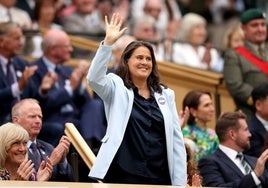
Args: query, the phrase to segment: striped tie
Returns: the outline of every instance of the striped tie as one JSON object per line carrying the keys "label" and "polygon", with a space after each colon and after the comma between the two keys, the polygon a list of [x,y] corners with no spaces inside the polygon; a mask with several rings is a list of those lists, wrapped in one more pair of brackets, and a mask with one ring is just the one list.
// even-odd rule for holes
{"label": "striped tie", "polygon": [[39,166],[41,162],[41,156],[37,147],[35,143],[33,142],[30,147],[32,151],[33,157],[34,155],[34,161],[35,159],[34,163]]}
{"label": "striped tie", "polygon": [[11,69],[11,62],[8,62],[7,66],[6,67],[7,72],[6,73],[7,79],[10,85],[12,85],[15,81],[14,80],[14,76]]}
{"label": "striped tie", "polygon": [[250,166],[244,158],[244,155],[242,153],[238,153],[237,156],[237,158],[239,158],[243,167],[244,167],[246,175],[247,173],[248,175],[251,171],[252,170]]}

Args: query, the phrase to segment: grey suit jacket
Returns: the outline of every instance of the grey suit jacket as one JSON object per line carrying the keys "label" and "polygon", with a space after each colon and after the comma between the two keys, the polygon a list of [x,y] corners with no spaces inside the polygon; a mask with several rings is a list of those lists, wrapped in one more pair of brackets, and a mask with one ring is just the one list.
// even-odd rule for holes
{"label": "grey suit jacket", "polygon": [[105,26],[99,13],[96,11],[95,11],[90,14],[82,14],[76,11],[70,15],[63,18],[62,17],[61,24],[66,31],[72,32],[91,33],[104,33],[104,30]]}
{"label": "grey suit jacket", "polygon": [[[251,95],[252,89],[262,83],[268,83],[268,76],[262,72],[254,65],[246,59],[237,53],[233,49],[226,52],[224,59],[224,69],[223,73],[227,88],[233,98],[237,108],[242,110],[249,116],[253,115],[253,107],[247,104],[247,100]],[[257,57],[258,53],[252,48],[249,43],[245,43],[245,48],[253,52]],[[266,56],[268,56],[268,52],[266,49]]]}

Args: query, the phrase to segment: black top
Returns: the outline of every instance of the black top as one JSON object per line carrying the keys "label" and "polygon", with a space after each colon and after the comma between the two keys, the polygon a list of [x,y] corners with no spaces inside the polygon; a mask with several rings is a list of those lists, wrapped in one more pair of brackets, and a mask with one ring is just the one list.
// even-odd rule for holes
{"label": "black top", "polygon": [[154,97],[153,92],[150,93],[150,98],[146,99],[138,94],[138,89],[134,87],[134,101],[132,111],[130,117],[123,140],[115,158],[116,161],[123,170],[131,174],[138,175],[138,176],[156,179],[170,179],[169,175],[167,159],[166,144],[165,133],[164,120],[162,114]]}

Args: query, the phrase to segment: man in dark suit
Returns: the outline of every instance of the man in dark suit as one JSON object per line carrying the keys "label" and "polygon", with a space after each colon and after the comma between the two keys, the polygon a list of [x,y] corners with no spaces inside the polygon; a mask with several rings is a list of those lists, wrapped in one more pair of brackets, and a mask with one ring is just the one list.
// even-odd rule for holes
{"label": "man in dark suit", "polygon": [[[254,109],[253,102],[251,97],[251,93],[254,87],[258,86],[262,83],[268,83],[268,73],[265,73],[265,70],[268,70],[268,52],[267,47],[265,43],[267,35],[266,16],[260,9],[250,9],[242,13],[240,20],[241,20],[242,26],[241,26],[245,36],[245,47],[240,47],[234,50],[229,50],[225,53],[224,60],[224,69],[223,73],[227,88],[234,100],[237,109],[242,110],[250,119],[250,116],[254,115]],[[262,66],[257,66],[257,64]]]}
{"label": "man in dark suit", "polygon": [[266,142],[268,130],[268,83],[264,83],[259,86],[254,88],[251,95],[252,97],[255,109],[255,115],[250,119],[248,123],[251,134],[250,143],[251,147],[246,151],[244,153],[252,156],[259,157],[263,151],[265,142]]}
{"label": "man in dark suit", "polygon": [[[70,122],[75,125],[85,140],[90,142],[95,139],[95,135],[100,139],[100,137],[104,136],[105,130],[105,122],[103,106],[100,100],[96,100],[91,98],[85,86],[82,81],[88,69],[88,63],[80,60],[76,68],[72,68],[63,64],[70,59],[70,55],[73,49],[68,36],[64,31],[57,29],[50,29],[44,34],[42,46],[44,55],[32,64],[38,66],[37,71],[31,79],[32,83],[30,91],[34,90],[38,90],[32,98],[38,99],[43,112],[44,117],[43,122],[44,122],[42,131],[39,135],[39,138],[48,142],[55,146],[64,132],[65,123]],[[104,130],[100,128],[104,126]],[[91,133],[97,133],[94,135]]]}
{"label": "man in dark suit", "polygon": [[[12,109],[12,118],[13,122],[20,125],[25,129],[26,129],[29,134],[30,139],[27,143],[28,151],[28,156],[33,162],[37,171],[39,167],[41,162],[41,161],[46,159],[48,156],[51,160],[53,167],[52,177],[49,179],[52,181],[73,181],[73,176],[72,169],[66,158],[66,156],[69,150],[70,142],[67,136],[62,136],[58,144],[55,148],[50,144],[37,138],[38,135],[42,127],[42,116],[43,118],[42,112],[37,100],[28,98],[29,99],[24,99],[14,105]],[[32,146],[33,142],[36,146],[35,154]]]}
{"label": "man in dark suit", "polygon": [[37,66],[28,67],[28,63],[24,60],[17,57],[20,51],[23,44],[22,41],[23,34],[21,28],[17,24],[10,22],[0,23],[0,78],[1,76],[0,83],[0,125],[11,120],[11,116],[10,114],[12,106],[14,103],[24,97],[24,91],[25,87],[28,83],[30,78],[34,73],[37,68]]}
{"label": "man in dark suit", "polygon": [[[239,111],[237,112],[227,112],[220,116],[216,124],[216,132],[219,138],[220,143],[219,147],[214,154],[211,155],[200,160],[198,165],[200,173],[203,178],[203,186],[221,187],[246,188],[263,186],[264,187],[268,187],[268,172],[265,168],[265,164],[268,158],[268,149],[263,152],[259,158],[254,157],[246,155],[242,155],[241,156],[242,152],[250,147],[250,141],[249,141],[251,134],[248,129],[246,121],[246,115]],[[239,157],[244,156],[243,159]]]}

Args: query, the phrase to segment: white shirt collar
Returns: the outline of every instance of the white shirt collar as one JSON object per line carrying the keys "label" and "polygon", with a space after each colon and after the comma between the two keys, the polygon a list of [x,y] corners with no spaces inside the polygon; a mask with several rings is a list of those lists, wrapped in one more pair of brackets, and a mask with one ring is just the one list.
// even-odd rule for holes
{"label": "white shirt collar", "polygon": [[219,147],[222,151],[223,152],[233,161],[237,160],[236,159],[236,155],[237,157],[238,152],[230,148],[220,144]]}
{"label": "white shirt collar", "polygon": [[30,139],[27,143],[27,148],[30,148],[31,144],[33,143],[37,144],[36,140],[32,141]]}
{"label": "white shirt collar", "polygon": [[257,114],[256,113],[256,118],[261,122],[267,131],[268,131],[268,121],[267,121],[262,118]]}

